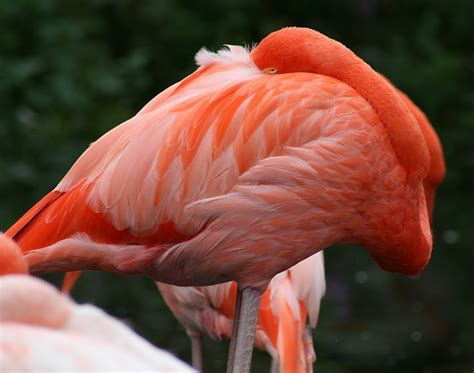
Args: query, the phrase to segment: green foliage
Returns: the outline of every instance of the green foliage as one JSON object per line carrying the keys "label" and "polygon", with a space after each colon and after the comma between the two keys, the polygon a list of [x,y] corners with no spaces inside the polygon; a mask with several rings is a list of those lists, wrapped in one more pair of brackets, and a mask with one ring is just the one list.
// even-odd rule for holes
{"label": "green foliage", "polygon": [[[322,307],[320,322],[314,336],[319,360],[316,366],[319,372],[434,372],[456,372],[472,370],[474,323],[472,272],[474,237],[472,231],[474,203],[472,188],[474,184],[474,106],[473,51],[472,47],[474,4],[471,0],[447,1],[344,0],[340,1],[275,1],[225,0],[197,1],[97,0],[60,2],[56,0],[2,2],[0,6],[0,96],[1,191],[0,227],[5,229],[37,200],[52,189],[90,142],[135,113],[154,95],[192,71],[194,54],[202,45],[218,50],[223,44],[252,44],[270,32],[283,26],[296,25],[315,28],[343,42],[409,94],[425,111],[438,131],[444,146],[449,173],[438,195],[436,214],[436,244],[431,264],[421,276],[409,278],[381,272],[362,250],[349,247],[329,249],[326,254],[328,291]],[[185,360],[190,358],[189,345],[184,332],[164,305],[152,282],[142,278],[124,278],[102,273],[86,273],[73,294],[77,299],[98,304],[114,315],[126,319],[142,334],[158,345],[171,350]],[[205,340],[207,371],[222,371],[225,366],[227,344]],[[257,353],[254,365],[256,371],[266,370],[269,360],[265,354]]]}

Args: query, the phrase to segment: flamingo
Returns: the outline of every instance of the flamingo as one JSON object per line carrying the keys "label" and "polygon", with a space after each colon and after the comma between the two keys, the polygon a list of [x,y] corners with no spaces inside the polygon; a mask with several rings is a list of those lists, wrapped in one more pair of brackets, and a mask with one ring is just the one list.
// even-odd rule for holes
{"label": "flamingo", "polygon": [[2,261],[0,284],[0,371],[21,371],[82,370],[93,371],[111,369],[117,370],[122,369],[149,371],[190,372],[195,371],[170,354],[156,348],[140,337],[136,335],[120,322],[109,316],[98,308],[91,305],[78,305],[60,293],[51,285],[39,279],[26,275],[27,269],[21,250],[4,235],[0,235],[0,254]]}
{"label": "flamingo", "polygon": [[352,243],[365,247],[382,269],[407,274],[419,273],[426,266],[431,256],[432,240],[423,184],[430,166],[428,148],[415,118],[392,85],[346,47],[316,31],[304,28],[286,28],[267,35],[253,51],[236,46],[214,53],[202,49],[197,55],[198,70],[154,98],[136,115],[107,133],[89,147],[58,185],[7,231],[22,246],[32,273],[97,269],[126,274],[147,275],[158,281],[181,286],[205,286],[231,281],[237,282],[238,287],[228,367],[231,372],[249,370],[260,296],[274,276],[310,256],[335,244]]}
{"label": "flamingo", "polygon": [[[254,345],[268,352],[281,372],[311,372],[316,356],[314,351],[311,333],[306,327],[306,321],[308,317],[312,328],[316,327],[321,299],[325,291],[323,252],[318,253],[304,260],[273,278],[263,295],[260,304]],[[191,340],[193,365],[198,370],[202,370],[201,335],[206,334],[215,339],[231,337],[237,288],[236,284],[231,282],[205,287],[181,287],[158,282],[157,284],[166,304],[184,327]]]}

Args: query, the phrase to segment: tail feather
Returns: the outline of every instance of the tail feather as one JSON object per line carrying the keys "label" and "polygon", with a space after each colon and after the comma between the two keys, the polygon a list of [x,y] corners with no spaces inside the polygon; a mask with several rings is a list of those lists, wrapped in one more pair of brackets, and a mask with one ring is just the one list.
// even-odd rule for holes
{"label": "tail feather", "polygon": [[312,367],[307,367],[306,361],[305,336],[306,312],[304,307],[300,302],[299,314],[295,314],[288,301],[289,295],[297,298],[288,280],[288,291],[279,292],[277,301],[279,304],[279,327],[277,345],[277,350],[279,358],[280,372],[307,372],[311,371]]}
{"label": "tail feather", "polygon": [[60,197],[64,193],[57,191],[53,191],[49,193],[37,203],[29,210],[11,227],[4,234],[13,239],[15,239],[28,225],[31,222],[45,209],[52,203]]}
{"label": "tail feather", "polygon": [[280,361],[279,362],[281,372],[305,372],[305,359],[302,353],[304,349],[301,336],[301,320],[296,320],[285,300],[280,299],[280,313],[278,337],[277,346],[277,350]]}
{"label": "tail feather", "polygon": [[278,291],[272,292],[272,296],[267,299],[262,299],[258,322],[260,327],[265,333],[276,352],[280,372],[289,372],[304,373],[311,372],[314,353],[312,347],[312,343],[308,343],[308,337],[306,328],[307,312],[304,303],[297,300],[297,295],[288,276],[278,282]]}

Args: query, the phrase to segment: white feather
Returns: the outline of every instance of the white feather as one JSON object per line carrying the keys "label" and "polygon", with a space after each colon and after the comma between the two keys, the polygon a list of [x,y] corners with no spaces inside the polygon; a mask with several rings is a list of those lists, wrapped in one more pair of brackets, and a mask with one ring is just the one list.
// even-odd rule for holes
{"label": "white feather", "polygon": [[202,67],[208,64],[217,62],[224,63],[233,63],[240,62],[246,64],[253,63],[250,57],[251,48],[233,45],[225,45],[225,47],[221,49],[217,52],[213,52],[204,47],[200,49],[197,53],[195,57],[196,64],[201,67]]}

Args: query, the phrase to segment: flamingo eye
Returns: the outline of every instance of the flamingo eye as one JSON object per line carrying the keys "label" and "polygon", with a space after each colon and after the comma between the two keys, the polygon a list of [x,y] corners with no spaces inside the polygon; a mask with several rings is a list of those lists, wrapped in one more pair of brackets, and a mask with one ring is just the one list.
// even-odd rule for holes
{"label": "flamingo eye", "polygon": [[271,74],[275,74],[277,73],[277,69],[272,67],[265,69],[265,72]]}

